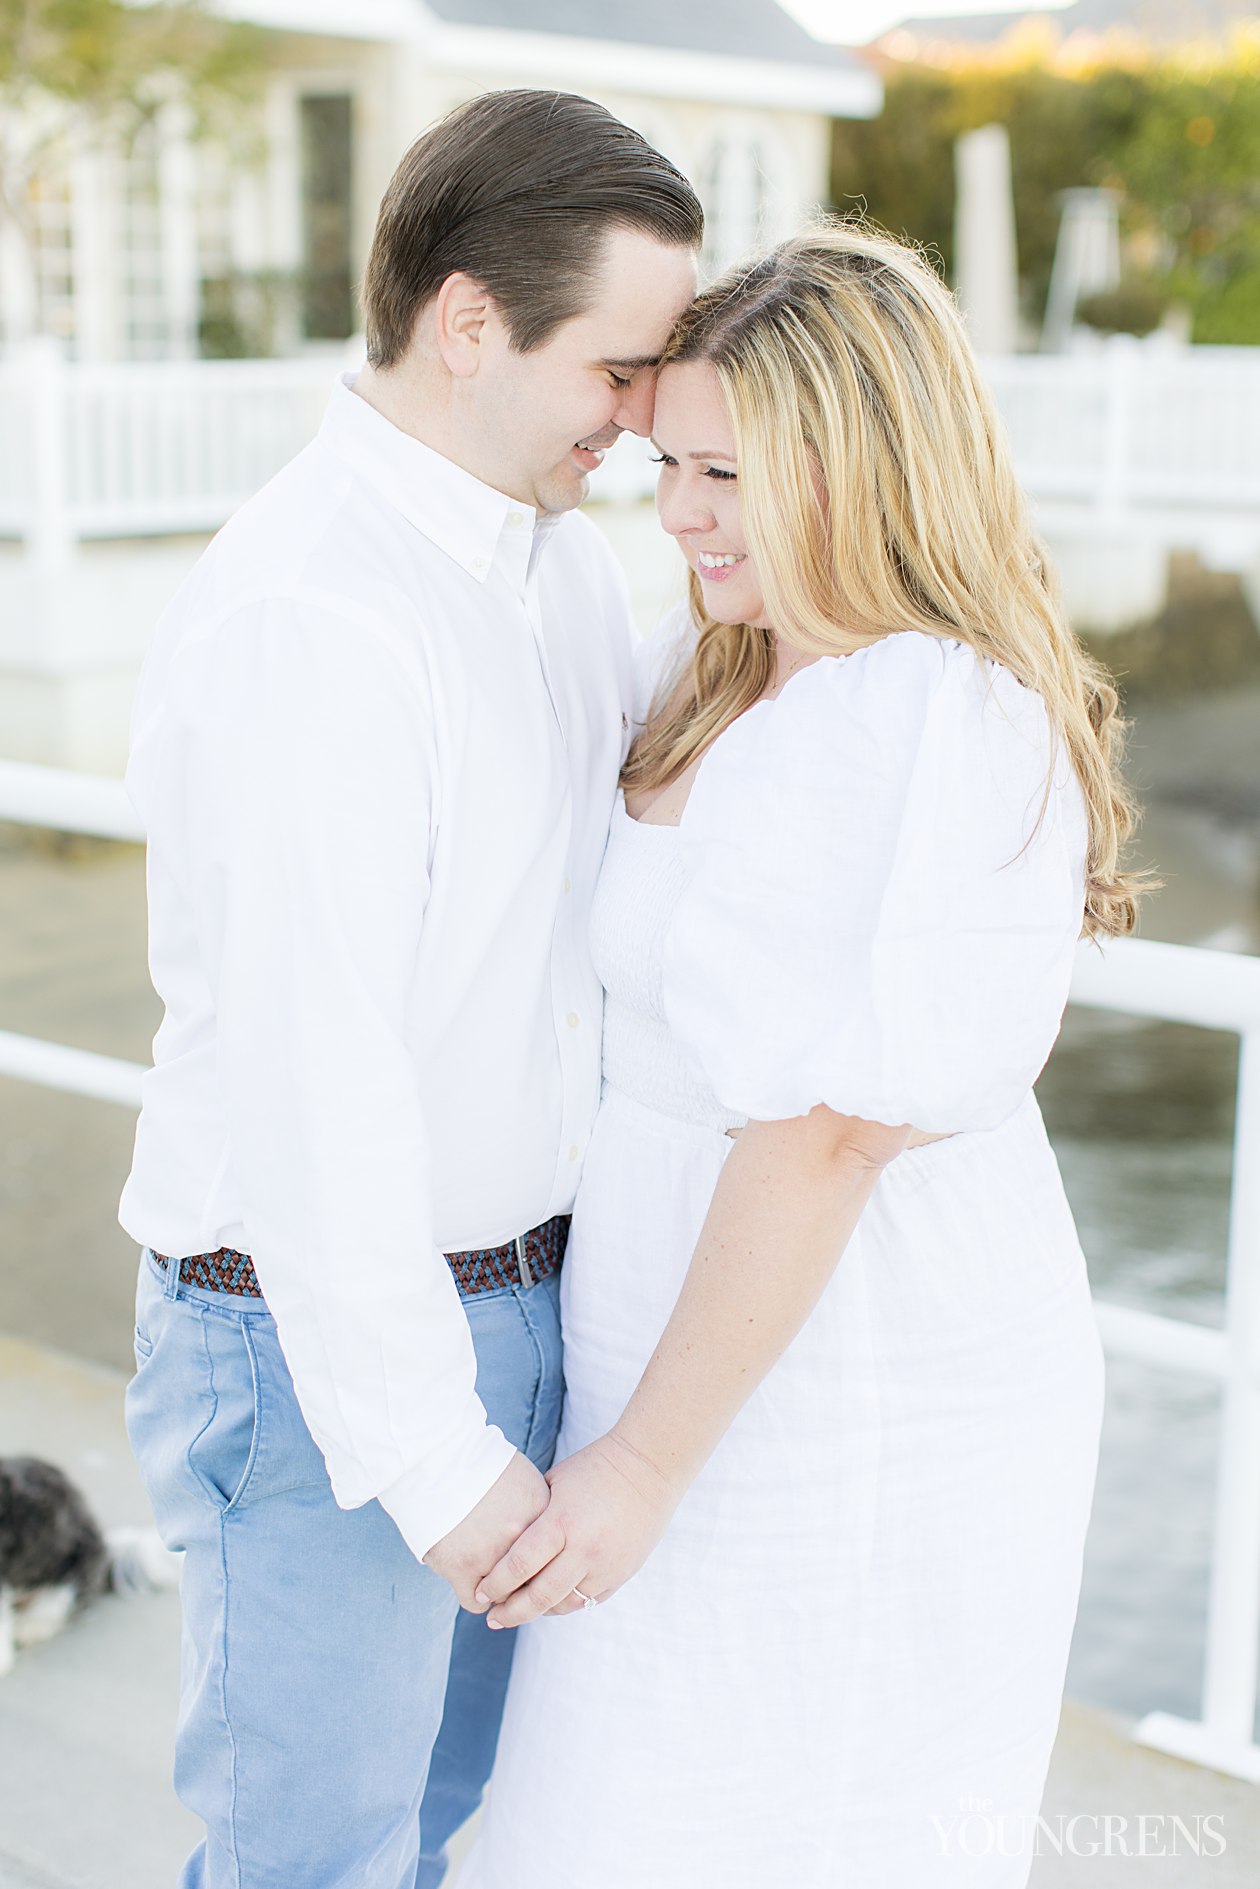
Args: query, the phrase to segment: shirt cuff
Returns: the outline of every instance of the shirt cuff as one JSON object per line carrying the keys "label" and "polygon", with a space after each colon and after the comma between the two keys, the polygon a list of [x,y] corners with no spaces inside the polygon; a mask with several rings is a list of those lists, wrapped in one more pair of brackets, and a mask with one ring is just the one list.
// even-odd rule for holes
{"label": "shirt cuff", "polygon": [[397,1526],[418,1561],[461,1522],[485,1496],[518,1452],[496,1426],[488,1424],[473,1433],[467,1443],[438,1469],[428,1463],[409,1471],[378,1495],[378,1499]]}

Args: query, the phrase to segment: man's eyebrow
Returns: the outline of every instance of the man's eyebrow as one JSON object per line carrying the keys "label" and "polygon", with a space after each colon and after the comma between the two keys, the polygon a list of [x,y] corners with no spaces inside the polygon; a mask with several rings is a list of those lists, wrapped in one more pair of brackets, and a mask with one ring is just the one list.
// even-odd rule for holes
{"label": "man's eyebrow", "polygon": [[[732,464],[736,463],[734,455],[729,455],[720,451],[706,451],[689,452],[686,457],[693,461],[701,461],[722,460]],[[651,438],[649,442],[659,454],[664,450],[655,439]]]}
{"label": "man's eyebrow", "polygon": [[635,357],[614,357],[601,360],[598,364],[601,368],[627,370],[632,373],[645,368],[656,367],[659,363],[659,355]]}

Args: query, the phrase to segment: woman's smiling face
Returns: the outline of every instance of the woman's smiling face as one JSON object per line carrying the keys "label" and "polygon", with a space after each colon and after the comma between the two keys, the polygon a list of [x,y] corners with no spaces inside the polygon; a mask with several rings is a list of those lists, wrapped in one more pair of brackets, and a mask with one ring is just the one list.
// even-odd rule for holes
{"label": "woman's smiling face", "polygon": [[698,360],[669,365],[662,370],[657,385],[652,440],[661,461],[656,500],[662,528],[677,541],[687,562],[700,580],[705,611],[716,621],[756,625],[764,623],[765,609],[757,573],[742,536],[734,439],[725,401],[715,372],[709,362]]}

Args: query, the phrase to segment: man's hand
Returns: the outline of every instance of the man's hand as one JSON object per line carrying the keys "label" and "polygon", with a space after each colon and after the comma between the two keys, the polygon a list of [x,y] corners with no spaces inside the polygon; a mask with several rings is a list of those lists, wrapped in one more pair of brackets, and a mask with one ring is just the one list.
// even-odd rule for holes
{"label": "man's hand", "polygon": [[567,1613],[582,1608],[582,1600],[573,1597],[575,1587],[596,1600],[606,1599],[638,1570],[663,1534],[682,1493],[614,1430],[556,1465],[547,1475],[552,1497],[545,1513],[528,1529],[481,1582],[476,1599],[496,1602],[488,1623],[494,1627],[517,1626],[548,1612]]}
{"label": "man's hand", "polygon": [[514,1542],[548,1508],[549,1490],[541,1472],[520,1451],[471,1512],[427,1552],[422,1561],[450,1583],[462,1607],[473,1613],[485,1613],[490,1602],[474,1598],[479,1581],[504,1555]]}

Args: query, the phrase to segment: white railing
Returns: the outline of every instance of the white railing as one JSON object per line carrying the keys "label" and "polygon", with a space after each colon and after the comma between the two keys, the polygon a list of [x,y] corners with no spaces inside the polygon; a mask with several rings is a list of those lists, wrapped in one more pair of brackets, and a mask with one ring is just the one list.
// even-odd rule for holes
{"label": "white railing", "polygon": [[20,360],[0,364],[0,535],[24,539],[41,563],[62,563],[77,540],[216,531],[241,503],[315,436],[337,369],[332,359],[67,364],[53,342],[32,344]]}
{"label": "white railing", "polygon": [[985,370],[1010,434],[1022,482],[1037,501],[1067,501],[1107,515],[1176,511],[1260,511],[1260,347],[1182,347],[1137,343],[1130,337],[1117,337],[1091,351],[1057,356],[1016,356],[986,359]]}
{"label": "white railing", "polygon": [[1194,1722],[1163,1713],[1149,1714],[1135,1729],[1140,1743],[1260,1783],[1260,1747],[1254,1741],[1260,1658],[1260,958],[1143,941],[1114,941],[1105,948],[1081,946],[1073,982],[1072,1001],[1134,1015],[1236,1032],[1240,1039],[1224,1312],[1220,1330],[1095,1301],[1104,1342],[1111,1354],[1211,1378],[1221,1385],[1222,1398],[1210,1574],[1202,1716]]}
{"label": "white railing", "polygon": [[[1202,1714],[1195,1722],[1160,1713],[1148,1714],[1134,1730],[1137,1741],[1212,1768],[1260,1782],[1260,1747],[1253,1741],[1260,1663],[1260,958],[1142,941],[1116,941],[1104,948],[1081,946],[1070,995],[1081,1005],[1238,1033],[1241,1042],[1223,1326],[1219,1330],[1095,1300],[1099,1324],[1108,1353],[1219,1382],[1222,1396]],[[0,818],[129,840],[141,839],[138,822],[119,783],[25,764],[0,763]],[[137,1106],[143,1068],[138,1064],[0,1031],[0,1073],[57,1089]]]}
{"label": "white railing", "polygon": [[[78,539],[212,531],[314,435],[337,364],[328,358],[275,361],[67,364],[53,342],[41,341],[19,359],[0,363],[0,537],[25,539],[43,561],[62,561]],[[1226,521],[1253,523],[1260,543],[1260,348],[1164,347],[1120,337],[1087,353],[989,358],[984,366],[1010,431],[1022,479],[1036,502],[1089,528],[1111,530],[1119,520],[1146,526],[1163,541],[1193,545],[1201,532],[1211,540]],[[646,443],[626,437],[593,481],[594,497],[623,501],[650,495],[656,481]]]}

